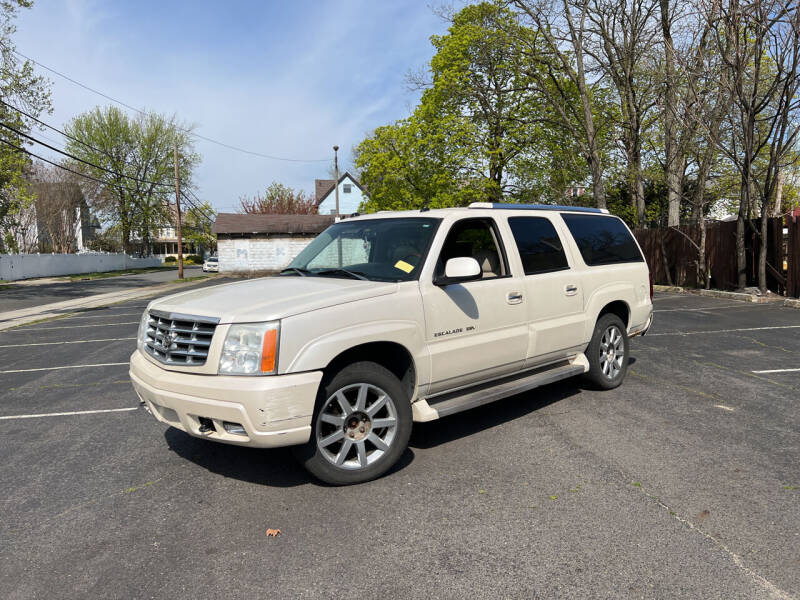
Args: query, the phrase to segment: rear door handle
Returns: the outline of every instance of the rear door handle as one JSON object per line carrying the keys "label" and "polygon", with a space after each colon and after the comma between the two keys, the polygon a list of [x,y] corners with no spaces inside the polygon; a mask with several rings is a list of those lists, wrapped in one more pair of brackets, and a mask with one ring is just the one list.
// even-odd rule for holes
{"label": "rear door handle", "polygon": [[523,300],[523,294],[520,292],[509,292],[507,295],[507,302],[510,304],[520,304]]}
{"label": "rear door handle", "polygon": [[568,296],[572,296],[576,295],[578,291],[578,287],[573,284],[569,284],[565,286],[565,294]]}

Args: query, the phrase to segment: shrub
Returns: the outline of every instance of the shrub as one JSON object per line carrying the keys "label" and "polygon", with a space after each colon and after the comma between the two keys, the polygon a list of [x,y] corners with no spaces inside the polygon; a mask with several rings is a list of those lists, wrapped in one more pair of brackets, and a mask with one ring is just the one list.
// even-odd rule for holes
{"label": "shrub", "polygon": [[165,264],[168,263],[175,263],[177,262],[177,258],[174,256],[166,256],[163,261]]}
{"label": "shrub", "polygon": [[203,258],[198,255],[186,255],[184,258],[184,262],[188,264],[202,264],[203,262]]}

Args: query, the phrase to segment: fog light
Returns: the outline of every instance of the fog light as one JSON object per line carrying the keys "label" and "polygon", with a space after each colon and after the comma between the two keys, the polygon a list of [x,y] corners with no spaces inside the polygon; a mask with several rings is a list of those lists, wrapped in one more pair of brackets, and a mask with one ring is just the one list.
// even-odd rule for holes
{"label": "fog light", "polygon": [[246,435],[246,432],[243,426],[239,423],[224,421],[223,426],[226,432],[237,435]]}

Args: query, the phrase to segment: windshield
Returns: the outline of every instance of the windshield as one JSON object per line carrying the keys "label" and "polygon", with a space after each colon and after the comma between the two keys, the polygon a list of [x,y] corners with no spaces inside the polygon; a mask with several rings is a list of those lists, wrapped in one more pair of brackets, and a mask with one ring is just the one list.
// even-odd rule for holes
{"label": "windshield", "polygon": [[325,276],[382,281],[405,281],[417,278],[440,219],[430,218],[388,218],[368,220],[342,221],[331,226],[316,238],[281,272],[285,275],[304,275]]}

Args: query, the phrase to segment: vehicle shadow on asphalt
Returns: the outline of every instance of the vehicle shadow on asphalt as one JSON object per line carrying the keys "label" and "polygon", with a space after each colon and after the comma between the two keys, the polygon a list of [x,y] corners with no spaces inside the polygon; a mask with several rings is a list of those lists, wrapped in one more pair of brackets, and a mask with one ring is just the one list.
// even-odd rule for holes
{"label": "vehicle shadow on asphalt", "polygon": [[306,484],[314,481],[294,459],[289,448],[265,449],[249,448],[211,442],[193,437],[175,428],[170,427],[163,434],[170,449],[180,456],[213,473],[256,484],[278,487],[291,487]]}
{"label": "vehicle shadow on asphalt", "polygon": [[542,387],[444,418],[426,423],[415,423],[409,445],[416,448],[427,449],[451,442],[456,439],[468,437],[477,433],[536,412],[564,399],[580,394],[584,388],[590,389],[588,385],[578,378],[572,379]]}
{"label": "vehicle shadow on asphalt", "polygon": [[[165,440],[170,449],[180,456],[215,474],[255,484],[276,487],[291,487],[308,484],[326,487],[330,486],[314,478],[294,459],[290,448],[263,449],[249,448],[211,442],[193,437],[171,426],[164,433]],[[399,471],[410,465],[414,458],[413,450],[408,448],[386,475]]]}

